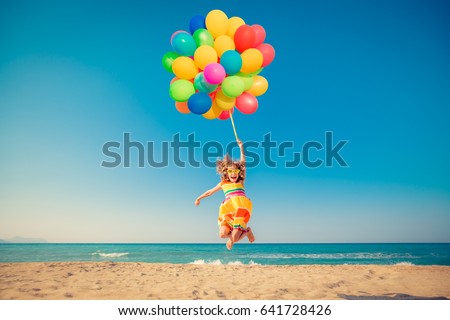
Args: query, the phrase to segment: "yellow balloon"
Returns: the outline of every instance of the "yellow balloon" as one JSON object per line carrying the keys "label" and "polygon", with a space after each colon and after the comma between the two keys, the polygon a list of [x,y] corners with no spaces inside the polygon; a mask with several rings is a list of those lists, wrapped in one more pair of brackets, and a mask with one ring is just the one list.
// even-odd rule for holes
{"label": "yellow balloon", "polygon": [[194,78],[198,73],[198,69],[194,62],[194,60],[189,57],[181,56],[177,58],[173,62],[172,66],[172,70],[173,72],[178,78],[183,79],[189,80]]}
{"label": "yellow balloon", "polygon": [[220,35],[215,39],[214,44],[214,48],[220,58],[224,52],[228,50],[235,50],[235,45],[234,41],[230,36],[226,35]]}
{"label": "yellow balloon", "polygon": [[251,88],[246,92],[248,92],[255,96],[259,96],[264,94],[268,89],[268,83],[267,79],[262,76],[258,75],[257,75],[253,77],[253,84]]}
{"label": "yellow balloon", "polygon": [[215,38],[221,35],[227,34],[229,24],[227,15],[222,11],[220,10],[211,10],[207,15],[205,21],[206,27],[207,29],[213,36]]}
{"label": "yellow balloon", "polygon": [[262,65],[263,61],[263,57],[262,52],[255,48],[250,48],[246,50],[241,54],[242,62],[242,66],[240,71],[244,73],[251,73],[257,71]]}
{"label": "yellow balloon", "polygon": [[245,24],[245,22],[242,18],[238,17],[232,17],[229,19],[227,35],[231,37],[232,38],[234,38],[234,35],[237,29],[241,26]]}
{"label": "yellow balloon", "polygon": [[217,105],[215,101],[215,99],[212,104],[212,106],[206,113],[202,114],[203,117],[209,120],[211,120],[215,119],[221,114],[223,110],[219,107]]}
{"label": "yellow balloon", "polygon": [[235,104],[236,98],[232,98],[225,95],[222,91],[223,90],[218,90],[216,96],[215,101],[218,107],[219,107],[224,111],[229,110],[233,108]]}
{"label": "yellow balloon", "polygon": [[197,48],[194,54],[194,59],[195,65],[199,68],[203,70],[209,63],[216,63],[218,60],[217,52],[216,51],[213,47],[206,45],[201,45],[201,46]]}

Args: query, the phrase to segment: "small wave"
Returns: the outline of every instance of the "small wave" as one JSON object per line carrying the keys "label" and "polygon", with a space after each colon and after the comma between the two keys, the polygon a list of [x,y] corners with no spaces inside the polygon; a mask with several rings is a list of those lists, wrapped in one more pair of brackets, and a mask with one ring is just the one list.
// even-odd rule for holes
{"label": "small wave", "polygon": [[[232,261],[227,263],[229,265],[246,265],[246,264],[240,261]],[[255,262],[252,260],[250,260],[247,265],[260,265],[260,264]]]}
{"label": "small wave", "polygon": [[122,253],[109,253],[95,252],[91,254],[94,255],[99,255],[100,257],[107,258],[116,258],[126,256],[130,253],[126,252]]}
{"label": "small wave", "polygon": [[390,254],[382,253],[373,253],[361,252],[359,253],[340,253],[326,254],[328,253],[320,254],[283,254],[257,254],[249,255],[250,258],[275,259],[374,259],[396,259],[403,258],[410,259],[415,257],[409,254],[400,254],[394,253]]}
{"label": "small wave", "polygon": [[212,260],[205,261],[204,259],[195,260],[195,261],[188,264],[201,265],[222,265],[222,262],[219,260],[220,259],[211,261]]}
{"label": "small wave", "polygon": [[398,266],[414,266],[414,264],[410,262],[398,262],[400,263],[396,263],[393,265]]}
{"label": "small wave", "polygon": [[[193,262],[187,264],[202,265],[246,265],[246,264],[242,262],[237,260],[235,261],[231,261],[227,263],[221,263],[223,262],[219,259],[215,260],[210,260],[198,259],[200,260],[196,260]],[[257,263],[256,263],[252,260],[250,260],[247,265],[261,265]]]}

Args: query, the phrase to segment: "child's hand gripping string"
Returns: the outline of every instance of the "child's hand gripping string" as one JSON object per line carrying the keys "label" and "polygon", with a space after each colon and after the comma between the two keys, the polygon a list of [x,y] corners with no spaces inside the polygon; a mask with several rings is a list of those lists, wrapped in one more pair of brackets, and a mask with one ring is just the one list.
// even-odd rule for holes
{"label": "child's hand gripping string", "polygon": [[243,142],[239,139],[237,137],[236,141],[240,149],[240,155],[241,153],[240,161],[243,163],[245,163],[245,158]]}

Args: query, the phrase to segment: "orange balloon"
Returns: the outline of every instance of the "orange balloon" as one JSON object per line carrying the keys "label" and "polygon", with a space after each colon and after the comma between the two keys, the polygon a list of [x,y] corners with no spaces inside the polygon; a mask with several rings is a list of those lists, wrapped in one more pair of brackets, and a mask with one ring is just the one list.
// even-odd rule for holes
{"label": "orange balloon", "polygon": [[170,85],[171,84],[177,80],[179,80],[179,78],[175,77],[170,81]]}
{"label": "orange balloon", "polygon": [[238,17],[231,17],[229,20],[228,26],[228,30],[227,34],[232,38],[234,38],[234,35],[237,29],[241,26],[245,24],[245,22],[242,18]]}
{"label": "orange balloon", "polygon": [[210,63],[214,63],[218,61],[218,56],[216,51],[213,47],[206,45],[201,45],[201,46],[197,48],[194,54],[194,61],[196,66],[202,70]]}
{"label": "orange balloon", "polygon": [[235,104],[236,98],[229,97],[225,95],[222,91],[223,90],[218,90],[216,94],[216,96],[215,101],[218,107],[225,111],[233,108]]}
{"label": "orange balloon", "polygon": [[183,102],[175,102],[175,106],[177,110],[181,113],[186,114],[190,113],[190,109],[189,111],[187,104],[187,101]]}
{"label": "orange balloon", "polygon": [[263,60],[263,56],[261,52],[257,49],[254,48],[250,48],[241,53],[242,62],[242,66],[240,71],[244,73],[251,73],[256,71],[262,66]]}
{"label": "orange balloon", "polygon": [[211,107],[206,113],[202,114],[203,117],[209,120],[211,120],[215,119],[221,114],[223,110],[219,107],[217,105],[215,101],[213,101],[213,103]]}
{"label": "orange balloon", "polygon": [[268,89],[268,81],[263,76],[257,75],[253,77],[253,84],[249,90],[246,91],[249,93],[250,93],[255,96],[260,96],[264,94]]}
{"label": "orange balloon", "polygon": [[173,72],[178,78],[183,79],[189,80],[194,78],[198,73],[198,69],[194,62],[194,60],[189,57],[184,56],[180,56],[173,61],[172,68]]}
{"label": "orange balloon", "polygon": [[220,35],[215,39],[214,44],[214,48],[220,58],[224,52],[228,50],[235,50],[235,45],[234,41],[230,36],[226,35]]}
{"label": "orange balloon", "polygon": [[205,24],[207,29],[213,36],[215,38],[221,35],[227,34],[229,24],[227,15],[224,12],[220,10],[211,10],[207,15],[205,20]]}

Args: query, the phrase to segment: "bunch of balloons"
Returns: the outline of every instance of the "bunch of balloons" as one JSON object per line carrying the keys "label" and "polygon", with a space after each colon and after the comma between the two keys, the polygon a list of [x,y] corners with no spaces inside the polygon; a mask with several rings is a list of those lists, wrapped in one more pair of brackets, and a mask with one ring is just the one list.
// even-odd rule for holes
{"label": "bunch of balloons", "polygon": [[180,30],[173,33],[171,39],[172,51],[165,54],[162,59],[162,63],[165,69],[175,75],[170,84],[169,94],[179,112],[199,114],[208,119],[218,118],[224,120],[228,118],[235,107],[244,114],[254,113],[258,107],[258,101],[256,97],[265,93],[268,88],[268,81],[259,73],[272,62],[275,56],[275,50],[270,44],[264,43],[266,36],[265,29],[259,25],[247,25],[241,17],[228,17],[222,10],[212,10],[206,16],[198,15],[191,18],[189,22],[189,31]]}

